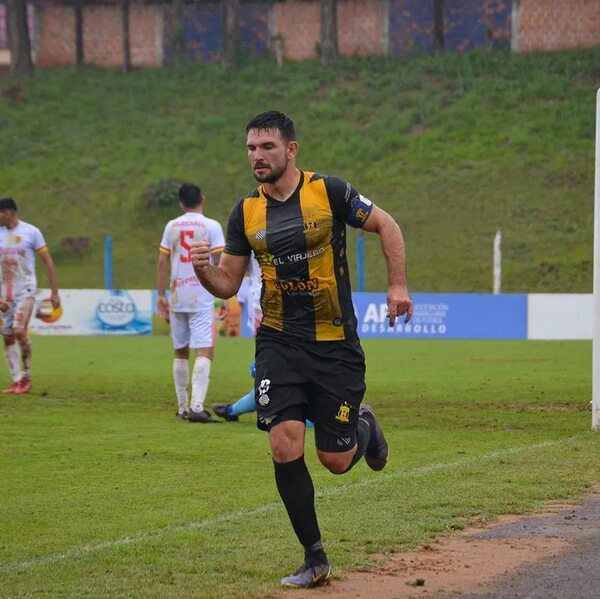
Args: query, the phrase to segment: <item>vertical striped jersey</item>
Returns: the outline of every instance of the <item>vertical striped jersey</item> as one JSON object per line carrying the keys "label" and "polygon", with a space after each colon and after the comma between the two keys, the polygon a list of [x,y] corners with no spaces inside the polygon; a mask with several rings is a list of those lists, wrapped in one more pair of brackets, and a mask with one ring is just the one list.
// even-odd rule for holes
{"label": "vertical striped jersey", "polygon": [[236,203],[229,217],[225,253],[233,255],[249,255],[253,250],[261,268],[263,284],[261,293],[262,321],[259,334],[282,333],[297,339],[317,341],[332,341],[356,338],[356,319],[353,308],[346,252],[346,223],[359,229],[366,222],[373,208],[372,202],[357,192],[349,183],[338,178],[310,172],[301,172],[298,185],[288,200],[280,201],[268,197],[262,185]]}

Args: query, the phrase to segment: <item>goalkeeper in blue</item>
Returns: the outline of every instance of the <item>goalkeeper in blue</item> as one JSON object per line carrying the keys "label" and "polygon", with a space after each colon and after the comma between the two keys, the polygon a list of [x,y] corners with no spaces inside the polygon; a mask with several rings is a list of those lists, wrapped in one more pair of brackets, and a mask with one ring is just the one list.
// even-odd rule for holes
{"label": "goalkeeper in blue", "polygon": [[[253,388],[252,390],[232,404],[215,403],[213,407],[215,414],[220,417],[229,422],[237,421],[242,414],[254,412],[256,411],[255,397],[255,392]],[[253,361],[250,366],[250,372],[252,377],[255,378],[255,361]],[[305,425],[309,428],[313,428],[314,424],[309,420],[307,420]]]}
{"label": "goalkeeper in blue", "polygon": [[[262,311],[260,305],[260,297],[262,284],[261,271],[253,253],[248,265],[248,275],[244,280],[237,294],[238,301],[247,306],[247,325],[254,335],[262,319]],[[216,415],[229,422],[239,421],[239,416],[256,411],[255,392],[252,388],[248,393],[232,404],[214,403],[213,408]],[[255,361],[253,360],[250,366],[250,373],[253,379],[256,373]],[[305,422],[308,428],[313,427],[313,423],[309,420]]]}

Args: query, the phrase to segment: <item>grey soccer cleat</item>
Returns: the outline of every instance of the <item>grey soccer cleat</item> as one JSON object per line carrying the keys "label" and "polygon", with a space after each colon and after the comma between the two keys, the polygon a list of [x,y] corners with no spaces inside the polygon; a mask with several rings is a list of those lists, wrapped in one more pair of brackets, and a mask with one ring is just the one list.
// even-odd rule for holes
{"label": "grey soccer cleat", "polygon": [[286,587],[293,588],[309,588],[321,586],[329,583],[332,576],[332,572],[331,565],[327,562],[311,565],[306,561],[294,574],[281,579],[281,584]]}
{"label": "grey soccer cleat", "polygon": [[190,409],[188,412],[187,419],[189,422],[212,423],[216,423],[220,421],[214,419],[210,413],[205,409],[199,412],[196,412]]}
{"label": "grey soccer cleat", "polygon": [[228,414],[227,409],[231,404],[227,405],[219,403],[213,404],[213,409],[216,415],[224,419],[229,422],[239,421],[238,415]]}
{"label": "grey soccer cleat", "polygon": [[376,471],[382,470],[387,465],[388,451],[388,444],[386,440],[382,429],[371,407],[367,404],[363,403],[360,407],[359,412],[359,418],[363,417],[369,424],[371,429],[371,436],[367,447],[365,451],[364,456],[366,462],[370,468]]}
{"label": "grey soccer cleat", "polygon": [[177,420],[187,420],[188,418],[188,412],[186,411],[182,411],[184,412],[177,412],[175,416]]}

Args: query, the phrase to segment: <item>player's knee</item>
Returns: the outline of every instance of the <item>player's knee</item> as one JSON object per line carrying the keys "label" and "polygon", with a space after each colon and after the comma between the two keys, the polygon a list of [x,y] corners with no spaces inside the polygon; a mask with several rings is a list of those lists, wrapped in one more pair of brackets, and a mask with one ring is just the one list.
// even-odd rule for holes
{"label": "player's knee", "polygon": [[277,462],[283,463],[291,461],[303,455],[304,449],[304,428],[303,423],[286,421],[272,428],[269,433],[269,439],[271,451],[273,459]]}
{"label": "player's knee", "polygon": [[342,474],[346,472],[350,465],[351,461],[345,453],[341,454],[331,453],[326,454],[320,454],[319,458],[322,464],[333,474]]}
{"label": "player's knee", "polygon": [[187,346],[183,348],[178,348],[174,350],[174,355],[176,359],[188,359],[189,357],[189,349]]}
{"label": "player's knee", "polygon": [[298,452],[289,447],[281,445],[271,446],[272,459],[276,462],[281,463],[286,463],[294,460],[298,458],[304,452],[301,452],[298,456]]}

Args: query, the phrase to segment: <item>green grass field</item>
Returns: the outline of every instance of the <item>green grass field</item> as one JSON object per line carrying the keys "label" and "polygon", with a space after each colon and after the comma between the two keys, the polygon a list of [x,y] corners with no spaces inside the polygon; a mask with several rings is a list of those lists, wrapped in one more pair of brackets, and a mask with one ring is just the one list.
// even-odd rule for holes
{"label": "green grass field", "polygon": [[[28,80],[0,80],[0,92],[19,85],[18,100],[0,96],[0,194],[14,196],[22,208],[22,216],[43,228],[57,264],[63,288],[103,287],[103,239],[111,233],[114,243],[114,286],[126,288],[153,288],[157,249],[166,220],[176,216],[179,209],[146,209],[141,199],[145,189],[168,177],[198,182],[208,197],[206,213],[224,223],[235,201],[256,186],[246,159],[244,125],[260,111],[276,108],[290,113],[296,121],[300,142],[299,167],[342,176],[395,217],[402,226],[406,237],[411,288],[421,292],[490,292],[492,287],[492,245],[497,228],[503,231],[503,292],[589,292],[592,288],[592,266],[595,96],[600,68],[600,47],[584,50],[540,55],[497,52],[341,60],[324,69],[317,62],[287,63],[279,70],[272,60],[248,60],[236,72],[225,72],[216,66],[196,63],[184,67],[140,70],[129,73],[89,68],[40,70]],[[376,236],[366,236],[366,291],[382,291],[386,282]],[[80,256],[62,244],[68,238],[88,237],[90,246]],[[349,235],[349,259],[354,262],[356,236]]]}
{"label": "green grass field", "polygon": [[[171,378],[171,345],[167,336],[143,338],[34,338],[34,390],[29,396],[0,396],[0,597],[264,597],[278,594],[278,579],[298,567],[301,553],[276,492],[266,435],[257,430],[250,414],[237,423],[202,425],[176,421]],[[315,482],[320,525],[337,577],[360,565],[384,560],[387,553],[401,551],[501,514],[532,512],[551,502],[579,498],[600,480],[600,434],[590,432],[591,342],[416,341],[365,340],[368,368],[368,401],[376,408],[392,447],[388,469],[375,474],[362,463],[342,478],[328,473],[316,463],[312,432],[307,432],[307,459]],[[233,400],[250,389],[251,339],[219,339],[208,402]]]}

